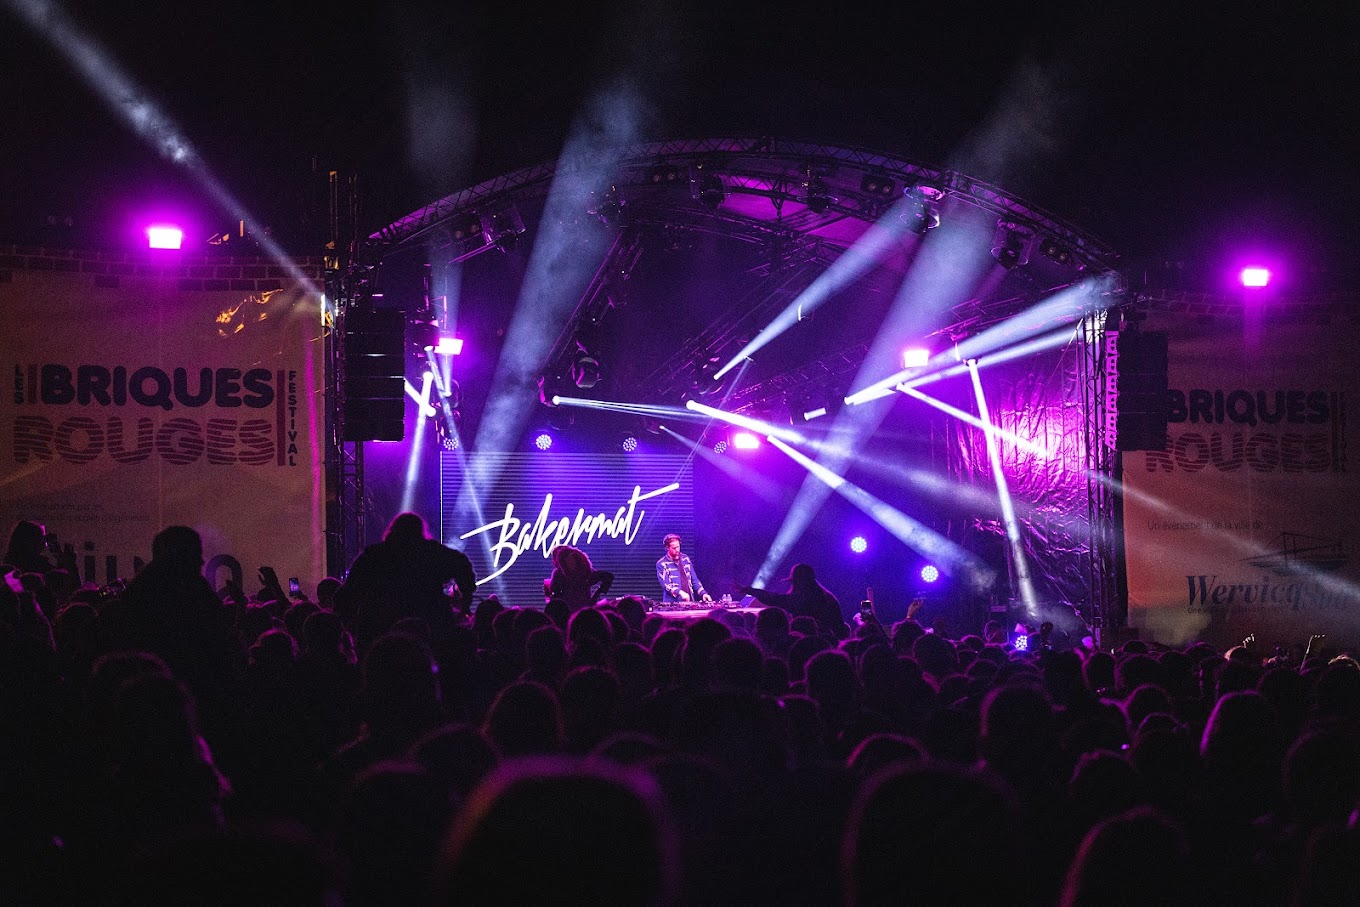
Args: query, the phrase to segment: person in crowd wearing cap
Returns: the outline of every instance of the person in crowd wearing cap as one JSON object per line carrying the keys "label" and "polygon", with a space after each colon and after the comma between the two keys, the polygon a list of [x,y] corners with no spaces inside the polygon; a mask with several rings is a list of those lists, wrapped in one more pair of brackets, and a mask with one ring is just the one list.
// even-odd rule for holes
{"label": "person in crowd wearing cap", "polygon": [[814,569],[809,564],[799,563],[794,566],[785,580],[791,585],[788,592],[780,593],[748,586],[742,587],[743,593],[751,596],[763,604],[782,608],[795,617],[806,616],[815,619],[822,631],[838,640],[846,638],[850,633],[837,598],[817,580]]}

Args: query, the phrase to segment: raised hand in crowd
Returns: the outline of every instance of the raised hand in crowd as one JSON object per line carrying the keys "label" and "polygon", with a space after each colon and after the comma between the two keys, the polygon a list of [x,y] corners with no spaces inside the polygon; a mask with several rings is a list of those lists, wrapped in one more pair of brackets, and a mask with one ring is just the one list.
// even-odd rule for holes
{"label": "raised hand in crowd", "polygon": [[1320,653],[1324,645],[1324,641],[1326,638],[1326,634],[1314,634],[1310,636],[1304,655],[1305,659],[1313,655]]}
{"label": "raised hand in crowd", "polygon": [[258,573],[262,588],[260,594],[261,600],[281,602],[285,604],[289,602],[289,598],[282,587],[276,572],[272,566],[265,565],[260,567]]}

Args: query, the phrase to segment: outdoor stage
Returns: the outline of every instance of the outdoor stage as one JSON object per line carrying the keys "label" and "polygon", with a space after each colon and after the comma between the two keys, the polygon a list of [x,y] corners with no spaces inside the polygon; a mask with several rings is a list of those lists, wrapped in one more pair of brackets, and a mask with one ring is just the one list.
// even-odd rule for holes
{"label": "outdoor stage", "polygon": [[[968,176],[850,149],[781,141],[717,139],[633,147],[601,172],[582,163],[535,166],[457,193],[362,238],[355,261],[319,263],[174,254],[10,249],[0,264],[0,329],[10,361],[0,407],[0,518],[37,518],[78,551],[83,580],[100,583],[133,573],[159,527],[184,522],[203,533],[213,582],[250,577],[264,564],[312,589],[324,575],[339,575],[398,511],[413,510],[474,561],[483,591],[515,604],[540,602],[552,546],[573,543],[618,578],[613,594],[654,595],[664,535],[678,533],[710,592],[779,585],[794,563],[809,563],[843,604],[873,596],[885,621],[899,619],[916,596],[967,631],[985,614],[1070,615],[1105,637],[1129,624],[1152,641],[1290,644],[1316,633],[1360,642],[1360,491],[1348,460],[1360,374],[1354,300],[1191,295],[1128,290],[1111,250],[1059,219]],[[924,360],[904,365],[906,343],[925,349]]]}

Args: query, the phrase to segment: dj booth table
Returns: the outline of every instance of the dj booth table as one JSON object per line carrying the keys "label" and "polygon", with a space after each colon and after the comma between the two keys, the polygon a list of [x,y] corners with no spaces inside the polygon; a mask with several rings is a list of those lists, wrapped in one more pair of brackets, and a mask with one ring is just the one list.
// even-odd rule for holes
{"label": "dj booth table", "polygon": [[763,608],[761,607],[712,607],[699,609],[692,608],[680,609],[660,609],[650,610],[648,614],[654,614],[669,620],[690,620],[707,616],[713,616],[720,617],[724,614],[758,614]]}
{"label": "dj booth table", "polygon": [[669,621],[684,623],[690,622],[699,618],[711,616],[721,620],[728,615],[740,615],[744,621],[746,615],[758,614],[764,607],[748,596],[739,601],[689,602],[662,602],[644,598],[643,603],[648,615],[655,615]]}

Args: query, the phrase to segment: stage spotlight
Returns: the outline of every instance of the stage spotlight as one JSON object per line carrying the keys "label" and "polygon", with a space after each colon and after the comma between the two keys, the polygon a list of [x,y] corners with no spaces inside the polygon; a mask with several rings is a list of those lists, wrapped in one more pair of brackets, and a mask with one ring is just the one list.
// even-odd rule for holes
{"label": "stage spotlight", "polygon": [[446,450],[452,451],[458,449],[461,445],[458,424],[461,418],[459,413],[455,412],[451,413],[454,423],[450,425],[449,421],[443,418],[436,418],[436,435],[441,446]]}
{"label": "stage spotlight", "polygon": [[483,228],[480,219],[475,215],[469,215],[454,223],[449,229],[452,239],[460,243],[475,237],[483,237]]}
{"label": "stage spotlight", "polygon": [[621,445],[624,452],[632,453],[638,448],[638,441],[636,437],[630,435],[625,437]]}
{"label": "stage spotlight", "polygon": [[923,581],[927,583],[935,583],[940,577],[940,571],[934,564],[926,564],[920,571],[920,576]]}
{"label": "stage spotlight", "polygon": [[720,367],[718,363],[710,361],[700,366],[698,373],[693,383],[693,389],[699,396],[711,396],[721,391],[725,383],[726,376],[718,377],[717,373]]}
{"label": "stage spotlight", "polygon": [[543,375],[538,380],[538,388],[540,401],[546,406],[557,407],[556,396],[572,396],[573,384],[567,376],[558,371],[554,371]]}
{"label": "stage spotlight", "polygon": [[537,435],[534,442],[536,448],[541,451],[546,451],[552,446],[553,442],[552,436],[544,432]]}
{"label": "stage spotlight", "polygon": [[178,250],[182,247],[183,232],[180,228],[169,225],[151,225],[146,228],[149,249],[158,249]]}
{"label": "stage spotlight", "polygon": [[862,536],[855,536],[850,541],[850,549],[857,554],[862,554],[868,549],[867,540]]}
{"label": "stage spotlight", "polygon": [[938,201],[944,194],[934,187],[919,184],[904,190],[904,195],[911,201],[900,216],[911,232],[920,235],[939,226],[940,220]]}
{"label": "stage spotlight", "polygon": [[507,251],[515,245],[526,229],[521,215],[516,206],[512,205],[490,215],[482,221],[484,239],[487,244],[494,244],[502,251]]}
{"label": "stage spotlight", "polygon": [[680,171],[678,167],[667,165],[659,165],[650,169],[648,174],[650,182],[654,185],[673,184],[679,182],[680,176]]}
{"label": "stage spotlight", "polygon": [[928,363],[930,358],[930,352],[927,348],[911,347],[904,350],[902,356],[902,366],[904,369],[925,367]]}
{"label": "stage spotlight", "polygon": [[722,182],[717,176],[696,167],[690,177],[691,197],[709,209],[716,209],[725,200],[725,189]]}
{"label": "stage spotlight", "polygon": [[437,324],[432,321],[419,320],[411,322],[407,331],[407,335],[414,349],[424,352],[433,351],[440,341],[440,337]]}
{"label": "stage spotlight", "polygon": [[732,439],[732,443],[733,447],[739,450],[752,450],[760,448],[760,438],[756,435],[749,432],[741,431],[733,434]]}
{"label": "stage spotlight", "polygon": [[1251,266],[1241,269],[1239,276],[1242,287],[1258,289],[1267,287],[1270,283],[1271,273],[1268,268],[1257,266]]}
{"label": "stage spotlight", "polygon": [[1029,251],[1032,234],[1015,223],[999,220],[991,254],[1004,268],[1009,269],[1027,264],[1029,259]]}
{"label": "stage spotlight", "polygon": [[728,448],[728,442],[725,437],[720,439],[714,443],[713,448],[714,453],[719,454],[723,454]]}
{"label": "stage spotlight", "polygon": [[597,359],[584,352],[573,361],[571,367],[571,379],[578,389],[588,389],[594,387],[599,381],[601,377],[601,366]]}
{"label": "stage spotlight", "polygon": [[826,415],[832,411],[831,401],[834,397],[823,387],[806,387],[792,394],[787,399],[788,420],[791,425],[796,426]]}
{"label": "stage spotlight", "polygon": [[886,198],[892,196],[896,190],[896,185],[893,180],[867,173],[861,180],[860,190],[867,194]]}
{"label": "stage spotlight", "polygon": [[463,261],[486,250],[487,242],[482,220],[475,214],[468,214],[456,220],[447,228],[450,241],[450,264]]}
{"label": "stage spotlight", "polygon": [[1072,265],[1074,256],[1069,248],[1051,237],[1045,239],[1040,245],[1041,255],[1061,265]]}
{"label": "stage spotlight", "polygon": [[808,208],[815,213],[822,213],[828,209],[833,201],[828,192],[826,184],[820,177],[814,175],[809,167],[803,185],[805,202]]}
{"label": "stage spotlight", "polygon": [[440,335],[434,349],[435,354],[452,355],[461,355],[463,347],[463,339],[450,335]]}
{"label": "stage spotlight", "polygon": [[442,398],[452,410],[456,410],[461,402],[461,386],[457,380],[450,379],[442,389]]}

